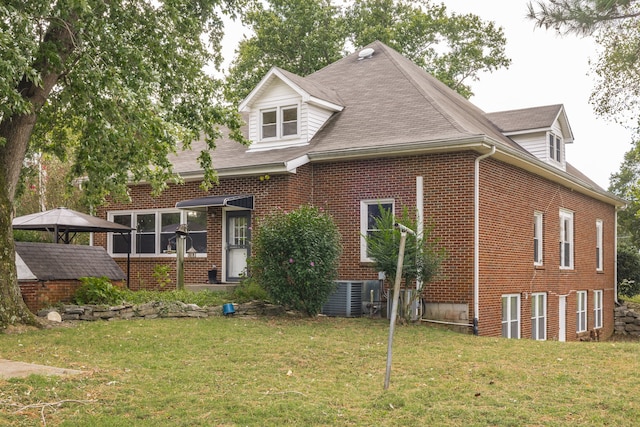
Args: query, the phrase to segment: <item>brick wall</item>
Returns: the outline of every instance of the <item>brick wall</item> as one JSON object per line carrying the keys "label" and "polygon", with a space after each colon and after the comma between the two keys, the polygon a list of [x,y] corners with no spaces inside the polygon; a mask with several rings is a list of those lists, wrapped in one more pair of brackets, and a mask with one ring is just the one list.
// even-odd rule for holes
{"label": "brick wall", "polygon": [[[98,216],[106,219],[108,211],[174,208],[179,201],[210,195],[243,194],[253,195],[255,208],[252,214],[252,224],[274,208],[292,209],[302,204],[311,202],[312,192],[309,191],[312,174],[311,166],[307,165],[297,169],[297,174],[287,175],[271,175],[266,179],[255,176],[239,178],[221,178],[219,185],[213,187],[208,193],[199,188],[199,182],[188,182],[182,185],[171,184],[161,195],[155,197],[151,196],[151,188],[147,185],[137,185],[130,188],[131,203],[122,203],[112,202],[99,209]],[[222,268],[222,207],[210,207],[207,212],[208,216],[207,231],[207,257],[185,258],[185,283],[207,283],[209,270],[215,265],[218,270],[218,279],[221,280]],[[175,256],[147,257],[132,255],[130,261],[130,288],[134,290],[145,289],[154,290],[159,289],[158,281],[153,277],[153,271],[156,265],[170,265],[169,277],[174,281],[164,289],[175,289],[176,264]],[[106,233],[96,233],[93,244],[107,247]],[[126,274],[127,268],[127,260],[125,255],[114,259]]]}
{"label": "brick wall", "polygon": [[[559,296],[566,295],[566,338],[571,341],[580,338],[576,333],[576,291],[588,291],[587,302],[587,331],[593,329],[593,290],[603,290],[603,301],[604,327],[601,334],[607,337],[613,332],[615,224],[615,209],[611,206],[556,184],[517,168],[489,158],[481,162],[480,223],[480,307],[480,334],[499,336],[501,332],[501,294],[516,293],[521,294],[521,336],[527,338],[531,336],[531,293],[547,291],[547,339],[558,338],[558,312]],[[559,208],[574,211],[574,268],[570,270],[560,270],[559,238],[560,234]],[[533,266],[533,211],[543,212],[543,265],[538,268]],[[603,244],[604,270],[597,273],[595,256],[597,219],[603,220]]]}
{"label": "brick wall", "polygon": [[[530,294],[536,292],[547,291],[547,337],[552,340],[558,332],[558,295],[567,295],[567,340],[579,339],[575,332],[576,290],[588,290],[588,330],[593,328],[593,290],[604,290],[604,337],[613,331],[614,208],[513,166],[490,158],[481,161],[480,252],[480,335],[501,336],[501,295],[516,293],[521,295],[521,337],[531,336]],[[131,187],[132,204],[112,204],[102,209],[101,216],[106,218],[106,210],[148,209],[173,207],[177,201],[213,194],[252,194],[256,206],[252,214],[252,225],[274,208],[291,209],[308,202],[323,207],[333,215],[342,233],[343,252],[340,261],[339,277],[343,280],[368,280],[377,278],[377,273],[370,264],[360,262],[360,200],[394,198],[397,213],[406,205],[412,212],[415,208],[416,176],[423,176],[425,219],[433,228],[432,235],[444,247],[446,254],[439,277],[427,286],[424,295],[426,301],[453,304],[468,304],[471,318],[475,316],[473,311],[473,213],[474,151],[429,155],[310,164],[299,168],[295,174],[271,176],[262,180],[257,177],[221,178],[220,184],[207,193],[199,189],[197,182],[171,186],[159,198],[150,197],[150,187],[142,185]],[[207,281],[207,271],[214,264],[218,266],[220,279],[222,260],[222,207],[211,207],[208,212],[208,258],[185,259],[186,283],[201,283]],[[575,269],[560,271],[558,247],[560,207],[574,211]],[[175,257],[141,258],[131,257],[131,288],[136,289],[157,287],[152,275],[154,264],[165,263],[171,265],[171,277],[175,277]],[[543,212],[543,267],[533,267],[533,211]],[[595,272],[595,219],[602,219],[604,230],[604,271]],[[104,244],[104,236],[96,236],[96,243]],[[125,269],[126,258],[119,258],[118,263]]]}
{"label": "brick wall", "polygon": [[[32,281],[19,283],[21,293],[26,305],[31,311],[35,313],[39,310],[59,303],[71,303],[74,292],[83,284],[78,280],[56,280],[54,281]],[[112,282],[117,286],[124,287],[124,282]]]}

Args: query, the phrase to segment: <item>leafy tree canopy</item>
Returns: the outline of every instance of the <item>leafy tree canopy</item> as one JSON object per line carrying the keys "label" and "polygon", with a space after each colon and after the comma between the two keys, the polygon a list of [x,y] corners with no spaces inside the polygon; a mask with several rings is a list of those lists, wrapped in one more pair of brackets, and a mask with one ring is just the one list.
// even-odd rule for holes
{"label": "leafy tree canopy", "polygon": [[614,26],[625,20],[637,18],[640,14],[637,0],[550,0],[546,1],[528,2],[528,17],[536,21],[538,27],[551,28],[563,33],[575,33],[581,35],[588,35],[604,27]]}
{"label": "leafy tree canopy", "polygon": [[332,5],[330,0],[270,0],[266,8],[264,2],[255,2],[243,16],[242,23],[255,33],[252,37],[241,40],[236,51],[236,56],[231,65],[225,92],[228,99],[239,102],[253,89],[273,65],[302,76],[310,74],[342,57],[345,37],[343,23],[339,8]]}
{"label": "leafy tree canopy", "polygon": [[468,99],[472,94],[468,81],[477,80],[480,72],[496,70],[511,64],[504,51],[506,41],[502,29],[489,22],[484,22],[474,15],[448,14],[445,5],[433,5],[427,0],[408,1],[378,0],[357,0],[350,5],[338,8],[328,0],[269,0],[266,7],[261,3],[254,5],[243,21],[255,34],[241,41],[229,71],[226,93],[228,98],[236,102],[244,98],[272,66],[278,66],[301,76],[305,76],[326,66],[353,50],[379,40],[399,51]]}
{"label": "leafy tree canopy", "polygon": [[591,96],[591,101],[597,114],[629,126],[640,128],[640,45],[640,3],[636,0],[547,0],[528,3],[528,17],[535,21],[538,27],[555,30],[562,34],[572,33],[585,36],[593,35],[600,47],[598,57],[592,64],[596,80]]}
{"label": "leafy tree canopy", "polygon": [[624,241],[640,249],[640,189],[637,184],[640,180],[640,147],[636,144],[633,148],[626,153],[619,171],[611,175],[609,191],[627,201],[627,206],[618,212],[618,236],[619,240]]}
{"label": "leafy tree canopy", "polygon": [[[0,6],[0,244],[5,250],[0,253],[0,325],[28,320],[27,310],[22,303],[16,279],[11,223],[16,192],[24,158],[32,151],[68,153],[73,163],[72,177],[81,177],[84,193],[92,204],[101,203],[107,194],[126,197],[126,183],[131,179],[150,182],[156,190],[161,190],[172,177],[167,155],[202,135],[212,148],[220,132],[217,126],[226,125],[236,139],[242,140],[239,132],[240,120],[236,113],[216,102],[221,90],[220,83],[203,72],[206,63],[220,64],[220,44],[223,33],[222,14],[236,14],[244,1],[222,0],[4,0]],[[206,170],[206,184],[216,180],[207,151],[200,155],[201,164]]]}

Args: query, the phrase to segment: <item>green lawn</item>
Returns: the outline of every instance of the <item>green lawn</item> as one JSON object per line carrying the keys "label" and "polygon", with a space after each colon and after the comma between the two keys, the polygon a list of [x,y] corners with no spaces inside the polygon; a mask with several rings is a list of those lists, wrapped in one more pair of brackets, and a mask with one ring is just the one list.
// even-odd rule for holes
{"label": "green lawn", "polygon": [[571,343],[545,342],[472,337],[421,325],[396,327],[390,390],[383,391],[389,323],[381,320],[326,318],[309,319],[218,317],[205,319],[170,319],[84,323],[73,326],[15,334],[0,334],[0,358],[83,370],[87,374],[67,377],[32,376],[26,379],[0,380],[0,425],[25,426],[205,426],[441,426],[638,425],[640,406],[637,395],[640,342]]}

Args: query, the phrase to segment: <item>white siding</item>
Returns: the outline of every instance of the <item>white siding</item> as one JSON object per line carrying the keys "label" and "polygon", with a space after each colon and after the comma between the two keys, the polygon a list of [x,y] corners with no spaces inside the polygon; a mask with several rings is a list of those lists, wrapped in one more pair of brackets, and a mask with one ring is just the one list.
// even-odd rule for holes
{"label": "white siding", "polygon": [[[294,146],[306,144],[330,117],[332,113],[319,107],[302,102],[302,97],[294,90],[279,79],[275,79],[268,87],[264,88],[259,97],[251,107],[248,126],[249,138],[252,142],[251,150],[261,150]],[[261,142],[261,110],[296,105],[299,109],[298,124],[298,138],[271,139]]]}
{"label": "white siding", "polygon": [[332,115],[332,112],[315,106],[308,106],[308,140],[311,140],[316,133]]}
{"label": "white siding", "polygon": [[536,132],[538,133],[515,135],[511,136],[511,138],[529,152],[541,160],[547,162],[549,159],[549,153],[548,149],[547,136],[546,132]]}
{"label": "white siding", "polygon": [[[548,132],[535,132],[516,135],[510,135],[510,138],[520,145],[529,152],[539,159],[558,168],[558,163],[550,158],[549,147]],[[562,133],[562,129],[558,121],[556,121],[549,131],[563,137],[563,142],[561,146],[561,155],[562,161],[559,167],[563,170],[566,170],[566,153],[564,141],[564,135]]]}

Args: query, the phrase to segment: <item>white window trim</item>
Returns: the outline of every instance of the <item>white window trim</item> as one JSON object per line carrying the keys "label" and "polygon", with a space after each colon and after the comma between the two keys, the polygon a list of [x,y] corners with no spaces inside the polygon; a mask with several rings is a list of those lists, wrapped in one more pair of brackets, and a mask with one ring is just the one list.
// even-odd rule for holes
{"label": "white window trim", "polygon": [[[560,269],[565,269],[570,270],[574,268],[574,212],[564,209],[560,209],[559,216],[560,225],[559,223],[560,234],[559,238],[560,246]],[[568,263],[565,257],[565,244],[569,243],[569,258]],[[569,222],[569,229],[565,231],[565,225],[567,219]]]}
{"label": "white window trim", "polygon": [[[509,335],[505,337],[503,334],[503,337],[512,339],[519,339],[521,335],[521,298],[520,294],[503,294],[501,298],[501,304],[500,306],[502,311],[502,300],[507,298],[507,306],[508,304],[507,312],[510,316],[511,310],[511,304],[512,298],[516,297],[517,310],[516,319],[507,318],[507,320],[503,319],[501,321],[501,329],[504,324],[508,324],[509,327],[507,329]],[[511,325],[514,321],[517,322],[517,336],[515,337],[511,336]],[[502,318],[502,312],[501,316]]]}
{"label": "white window trim", "polygon": [[[534,211],[534,246],[535,244],[534,253],[534,265],[539,266],[543,265],[543,212]],[[537,249],[538,258],[536,259],[535,255],[536,253],[535,249]]]}
{"label": "white window trim", "polygon": [[[187,224],[187,211],[182,209],[174,209],[169,208],[165,209],[152,209],[107,211],[107,219],[112,222],[115,215],[131,215],[132,222],[131,227],[134,228],[131,232],[130,253],[130,257],[143,258],[172,257],[176,257],[176,253],[165,253],[160,246],[160,237],[161,239],[160,227],[161,215],[169,213],[180,213],[180,224]],[[156,227],[154,232],[156,241],[155,246],[159,252],[151,253],[137,253],[135,244],[136,240],[137,232],[135,228],[135,219],[137,215],[144,215],[146,214],[155,214]],[[107,252],[112,258],[127,257],[127,253],[113,253],[113,235],[120,233],[107,233]],[[205,253],[198,253],[194,256],[206,258],[207,254]],[[188,250],[189,246],[187,243],[185,250]]]}
{"label": "white window trim", "polygon": [[587,291],[576,291],[576,333],[586,332],[588,319],[587,312]]}
{"label": "white window trim", "polygon": [[[541,316],[532,310],[531,318],[532,326],[536,321],[536,325],[538,319],[542,318],[544,321],[544,326],[542,330],[538,328],[536,329],[537,333],[537,336],[531,338],[538,340],[546,340],[547,334],[547,294],[543,292],[539,293],[534,293],[531,295],[533,307],[533,301],[537,302],[536,303],[536,308],[539,301],[540,297],[542,297],[542,306],[543,312]],[[544,335],[541,337],[540,331]],[[532,330],[533,332],[533,325]]]}
{"label": "white window trim", "polygon": [[[259,118],[259,126],[258,130],[259,136],[259,141],[264,142],[271,142],[283,140],[295,139],[300,137],[300,129],[301,125],[300,114],[300,104],[288,104],[279,106],[271,107],[260,109],[258,114]],[[283,112],[287,109],[295,109],[296,109],[297,124],[296,129],[296,133],[284,136],[283,135]],[[263,137],[263,113],[274,111],[276,112],[276,120],[275,124],[276,128],[276,137]]]}
{"label": "white window trim", "polygon": [[368,227],[368,205],[387,204],[392,204],[392,213],[395,214],[395,203],[394,199],[367,199],[360,201],[360,261],[369,263],[375,261],[367,256],[367,246],[365,236],[367,235]]}
{"label": "white window trim", "polygon": [[599,219],[596,222],[596,271],[603,271],[603,221]]}
{"label": "white window trim", "polygon": [[594,328],[603,328],[603,290],[593,290],[594,296]]}

